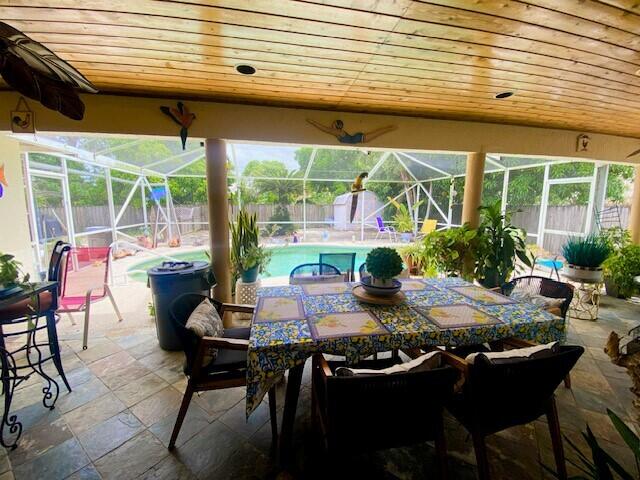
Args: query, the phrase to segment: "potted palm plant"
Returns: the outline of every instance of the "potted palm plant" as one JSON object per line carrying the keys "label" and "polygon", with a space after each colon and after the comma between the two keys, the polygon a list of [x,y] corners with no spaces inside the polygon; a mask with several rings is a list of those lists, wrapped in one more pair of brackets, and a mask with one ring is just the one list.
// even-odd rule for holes
{"label": "potted palm plant", "polygon": [[251,283],[256,281],[259,273],[263,271],[270,259],[271,253],[263,247],[259,245],[259,230],[255,213],[251,215],[242,208],[238,214],[235,222],[230,223],[231,243],[231,262],[236,278],[240,277],[244,283]]}
{"label": "potted palm plant", "polygon": [[371,250],[368,254],[366,260],[366,267],[371,276],[363,278],[361,282],[365,290],[372,295],[383,296],[388,296],[393,295],[399,291],[401,287],[401,283],[395,279],[404,269],[402,259],[396,250],[388,247],[379,247]]}
{"label": "potted palm plant", "polygon": [[611,252],[611,248],[603,237],[595,234],[591,234],[584,237],[570,237],[562,248],[562,253],[566,260],[566,263],[563,268],[564,274],[573,279],[596,283],[602,282],[603,276],[602,264],[609,256]]}

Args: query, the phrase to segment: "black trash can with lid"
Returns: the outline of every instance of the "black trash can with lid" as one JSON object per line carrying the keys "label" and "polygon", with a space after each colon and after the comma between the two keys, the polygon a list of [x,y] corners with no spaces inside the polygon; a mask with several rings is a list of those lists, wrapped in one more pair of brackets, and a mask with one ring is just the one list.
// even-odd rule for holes
{"label": "black trash can with lid", "polygon": [[169,312],[169,308],[174,299],[185,293],[198,293],[209,297],[211,287],[216,283],[209,263],[202,261],[194,261],[192,262],[165,262],[148,270],[148,285],[151,289],[155,314],[157,336],[161,348],[167,350],[181,350],[182,346],[172,324]]}

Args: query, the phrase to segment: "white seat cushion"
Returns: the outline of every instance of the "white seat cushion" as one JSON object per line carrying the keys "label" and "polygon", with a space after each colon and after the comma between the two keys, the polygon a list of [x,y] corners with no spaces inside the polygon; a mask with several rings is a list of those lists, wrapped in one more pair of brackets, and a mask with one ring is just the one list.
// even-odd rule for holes
{"label": "white seat cushion", "polygon": [[559,346],[559,342],[555,341],[547,344],[538,345],[530,347],[494,352],[477,352],[469,354],[465,359],[468,363],[474,363],[480,356],[484,356],[491,363],[503,363],[507,361],[542,357],[550,355],[556,352]]}
{"label": "white seat cushion", "polygon": [[378,370],[374,369],[358,369],[346,367],[338,367],[335,372],[337,376],[372,375],[385,375],[403,373],[414,371],[420,371],[433,369],[441,367],[441,356],[439,351],[434,351],[422,355],[408,362],[397,364],[387,368]]}

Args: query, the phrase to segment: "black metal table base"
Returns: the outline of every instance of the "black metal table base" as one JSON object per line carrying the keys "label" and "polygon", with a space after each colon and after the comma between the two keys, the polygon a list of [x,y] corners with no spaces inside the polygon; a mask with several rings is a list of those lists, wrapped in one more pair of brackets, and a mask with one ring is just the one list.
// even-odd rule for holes
{"label": "black metal table base", "polygon": [[[2,390],[4,395],[4,411],[0,428],[0,444],[6,448],[15,449],[22,432],[22,423],[18,421],[17,415],[10,413],[12,400],[17,387],[35,374],[44,379],[42,404],[46,408],[53,410],[59,394],[59,384],[45,372],[43,367],[46,361],[52,360],[70,393],[71,391],[62,367],[55,326],[55,316],[53,312],[47,312],[44,318],[46,323],[41,324],[42,317],[34,317],[10,323],[13,325],[25,323],[26,329],[5,334],[0,324],[0,349]],[[26,335],[27,340],[25,344],[13,350],[8,350],[4,339],[15,336]],[[48,341],[44,343],[37,343],[37,333],[44,329],[48,330]],[[47,346],[50,354],[43,353],[41,348]],[[53,321],[53,327],[49,325]],[[54,332],[52,337],[52,327]]]}

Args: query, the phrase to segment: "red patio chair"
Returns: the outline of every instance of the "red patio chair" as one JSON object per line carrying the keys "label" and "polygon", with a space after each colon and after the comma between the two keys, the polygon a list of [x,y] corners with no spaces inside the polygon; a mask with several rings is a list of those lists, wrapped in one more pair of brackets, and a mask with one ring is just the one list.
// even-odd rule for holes
{"label": "red patio chair", "polygon": [[112,304],[119,321],[123,320],[108,284],[108,275],[111,258],[111,247],[73,247],[69,253],[62,281],[58,312],[70,314],[84,311],[83,349],[87,349],[88,337],[88,332],[91,304],[108,296]]}

